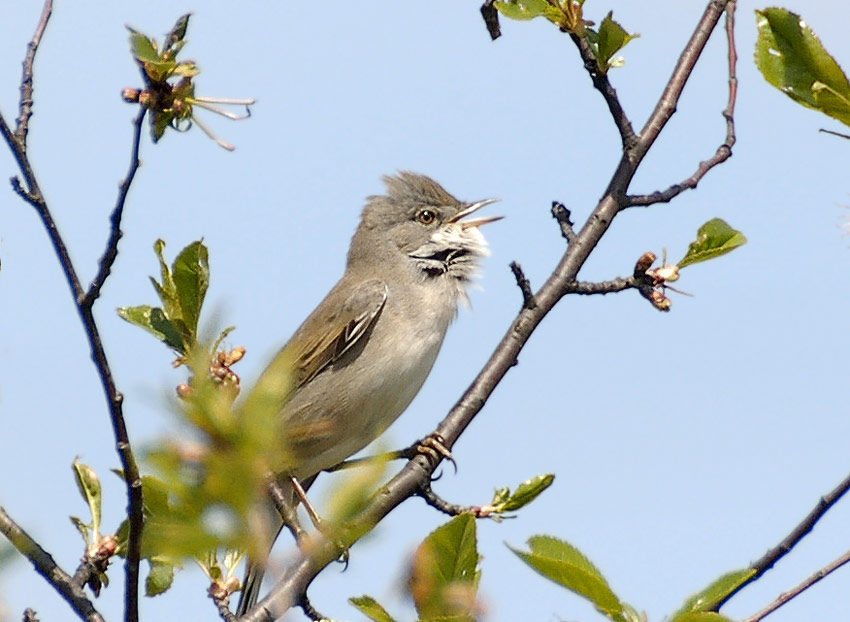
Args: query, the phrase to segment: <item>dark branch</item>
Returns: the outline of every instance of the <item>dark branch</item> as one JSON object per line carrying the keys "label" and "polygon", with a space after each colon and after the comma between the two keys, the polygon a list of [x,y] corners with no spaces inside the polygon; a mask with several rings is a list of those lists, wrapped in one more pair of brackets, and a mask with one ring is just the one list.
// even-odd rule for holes
{"label": "dark branch", "polygon": [[634,277],[619,277],[608,281],[598,282],[591,282],[575,281],[565,285],[566,292],[583,295],[601,295],[620,292],[628,289],[639,288],[644,284]]}
{"label": "dark branch", "polygon": [[534,309],[536,305],[533,292],[531,288],[529,280],[525,276],[520,265],[515,261],[510,263],[510,267],[516,280],[518,286],[522,292],[523,300],[523,308],[530,309]]}
{"label": "dark branch", "polygon": [[22,529],[15,523],[2,507],[0,507],[0,531],[20,553],[32,563],[38,573],[66,600],[77,615],[83,620],[89,622],[103,622],[102,616],[98,613],[80,585],[75,582],[73,578],[60,568],[51,556]]}
{"label": "dark branch", "polygon": [[19,116],[16,124],[15,137],[22,146],[26,143],[29,121],[32,115],[33,101],[33,67],[36,53],[46,27],[52,13],[52,0],[46,0],[35,32],[28,46],[23,66],[23,70],[20,88]]}
{"label": "dark branch", "polygon": [[714,611],[718,611],[720,607],[745,586],[757,580],[793,549],[805,536],[809,534],[817,523],[826,513],[850,488],[850,476],[848,476],[829,493],[821,498],[812,510],[777,546],[770,550],[762,557],[751,564],[750,568],[755,571],[752,577],[716,604]]}
{"label": "dark branch", "polygon": [[649,206],[657,203],[668,202],[686,190],[695,189],[700,181],[711,169],[725,161],[732,155],[732,148],[736,141],[734,115],[737,93],[737,78],[736,73],[737,55],[734,32],[734,17],[736,2],[732,0],[726,7],[726,31],[728,46],[728,99],[726,108],[721,112],[726,120],[726,136],[724,141],[717,149],[714,155],[707,160],[701,162],[694,174],[681,182],[672,185],[663,191],[657,191],[648,195],[632,195],[627,198],[627,207],[634,206]]}
{"label": "dark branch", "polygon": [[447,501],[438,496],[433,490],[430,483],[425,483],[417,490],[415,494],[423,499],[430,506],[437,510],[450,516],[456,516],[460,514],[469,513],[473,514],[477,518],[493,518],[501,521],[501,518],[494,514],[492,506],[471,506],[454,504]]}
{"label": "dark branch", "polygon": [[120,184],[118,198],[110,218],[111,228],[105,251],[99,263],[98,272],[89,287],[81,303],[85,307],[90,308],[98,297],[116,259],[118,254],[118,243],[122,236],[121,223],[124,207],[129,190],[140,164],[139,155],[143,120],[147,109],[140,105],[138,114],[133,123],[134,131],[130,165],[127,174]]}
{"label": "dark branch", "polygon": [[571,219],[571,211],[558,201],[553,201],[551,211],[553,217],[559,224],[562,236],[566,239],[568,244],[572,244],[576,240],[577,236],[573,228],[574,224]]}
{"label": "dark branch", "polygon": [[[695,31],[687,44],[657,105],[641,133],[625,151],[600,201],[545,283],[535,295],[537,306],[533,309],[521,309],[484,367],[435,431],[444,441],[445,447],[450,450],[518,358],[520,352],[542,320],[566,292],[567,285],[574,282],[578,273],[623,206],[629,184],[647,152],[669,120],[695,64],[720,18],[728,0],[712,0],[708,5]],[[416,494],[423,484],[429,481],[436,466],[426,455],[413,457],[380,491],[353,522],[352,526],[335,533],[333,538],[320,535],[313,540],[311,549],[290,565],[273,590],[241,618],[246,622],[270,621],[278,618],[298,602],[318,573],[337,558],[339,544],[350,546],[407,498]],[[624,123],[628,120],[611,109],[626,144],[631,142]],[[620,105],[610,95],[606,99],[610,107]]]}
{"label": "dark branch", "polygon": [[[90,345],[91,356],[97,370],[107,402],[117,449],[127,484],[129,531],[126,565],[125,603],[126,607],[125,622],[138,622],[138,588],[141,533],[143,522],[142,486],[138,468],[130,443],[122,410],[123,396],[116,388],[91,307],[84,304],[84,292],[66,246],[40,188],[27,156],[26,129],[32,110],[32,90],[23,82],[21,86],[22,100],[18,132],[12,133],[4,117],[0,112],[0,132],[10,148],[23,177],[23,183],[16,177],[12,179],[12,187],[23,199],[33,207],[42,221],[64,273]],[[30,42],[24,66],[24,82],[32,79],[32,66],[38,45],[51,13],[52,0],[47,0],[34,39]]]}
{"label": "dark branch", "polygon": [[571,38],[578,49],[585,68],[591,78],[593,85],[602,95],[608,107],[615,124],[620,134],[623,150],[629,150],[633,148],[637,141],[632,125],[620,103],[616,92],[608,79],[607,74],[600,71],[597,60],[586,38],[570,33]]}
{"label": "dark branch", "polygon": [[494,0],[486,0],[482,5],[480,9],[483,18],[489,34],[492,40],[494,40],[501,36],[498,11],[496,9],[494,5]]}
{"label": "dark branch", "polygon": [[30,608],[26,608],[23,613],[22,620],[24,622],[40,622],[37,616],[36,611]]}
{"label": "dark branch", "polygon": [[752,616],[741,621],[742,622],[758,622],[774,611],[787,603],[842,566],[850,562],[850,550],[838,558],[790,590],[781,594],[776,600],[762,610]]}

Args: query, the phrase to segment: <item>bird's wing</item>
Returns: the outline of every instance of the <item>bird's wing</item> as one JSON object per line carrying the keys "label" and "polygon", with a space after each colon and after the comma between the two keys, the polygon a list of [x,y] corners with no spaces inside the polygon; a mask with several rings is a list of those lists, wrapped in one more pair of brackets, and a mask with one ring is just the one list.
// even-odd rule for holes
{"label": "bird's wing", "polygon": [[342,303],[316,319],[320,326],[306,326],[310,339],[300,340],[298,350],[294,353],[296,372],[296,389],[308,382],[328,366],[336,361],[359,341],[368,331],[384,306],[388,291],[387,285],[382,280],[372,279],[360,283]]}

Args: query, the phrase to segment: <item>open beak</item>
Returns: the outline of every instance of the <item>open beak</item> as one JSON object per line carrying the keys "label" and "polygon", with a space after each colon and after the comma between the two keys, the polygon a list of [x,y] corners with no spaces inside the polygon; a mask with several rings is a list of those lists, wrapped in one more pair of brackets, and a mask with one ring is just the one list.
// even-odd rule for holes
{"label": "open beak", "polygon": [[[454,223],[458,221],[486,206],[499,201],[499,199],[491,198],[474,203],[463,209],[454,216],[445,222]],[[462,229],[476,228],[489,223],[497,221],[503,218],[502,216],[496,216],[492,217],[486,217],[467,220],[460,222]]]}

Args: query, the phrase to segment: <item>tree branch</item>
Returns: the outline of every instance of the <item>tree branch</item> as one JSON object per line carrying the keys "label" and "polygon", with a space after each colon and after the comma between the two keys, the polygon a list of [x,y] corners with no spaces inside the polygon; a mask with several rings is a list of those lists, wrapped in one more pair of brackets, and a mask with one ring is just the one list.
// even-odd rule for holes
{"label": "tree branch", "polygon": [[66,600],[77,615],[83,620],[89,622],[103,622],[102,616],[98,613],[80,585],[75,582],[73,578],[60,568],[49,554],[22,529],[15,523],[2,507],[0,507],[0,531],[20,553],[32,563],[38,573]]}
{"label": "tree branch", "polygon": [[42,221],[64,273],[90,346],[91,356],[99,376],[108,407],[117,449],[126,481],[128,498],[129,536],[126,563],[125,622],[138,622],[138,587],[141,533],[143,522],[142,486],[138,468],[130,443],[122,410],[123,396],[116,388],[90,304],[85,304],[85,296],[71,258],[38,183],[27,156],[26,130],[32,111],[32,68],[38,45],[51,14],[52,0],[46,0],[40,21],[33,39],[29,45],[24,67],[22,86],[21,115],[17,132],[12,133],[4,117],[0,112],[0,132],[11,150],[23,177],[23,185],[17,177],[11,179],[13,190],[33,207]]}
{"label": "tree branch", "polygon": [[726,108],[721,112],[726,120],[726,136],[724,141],[717,149],[712,157],[700,163],[694,174],[677,184],[672,185],[663,191],[657,191],[648,195],[630,195],[627,199],[627,207],[636,206],[646,207],[660,202],[669,202],[684,191],[696,188],[701,179],[713,168],[730,158],[732,154],[732,148],[736,141],[734,118],[738,83],[736,73],[737,55],[734,32],[736,0],[731,0],[726,7],[726,33],[728,45],[728,74],[729,94]]}
{"label": "tree branch", "polygon": [[[602,198],[547,280],[535,295],[536,306],[532,309],[522,308],[482,370],[434,432],[444,440],[445,447],[450,450],[508,371],[516,362],[519,354],[540,322],[566,293],[590,254],[625,203],[627,189],[638,167],[649,149],[672,115],[685,84],[729,0],[712,0],[705,10],[695,31],[688,42],[656,107],[639,136],[626,148]],[[427,483],[440,460],[439,456],[422,455],[412,458],[381,490],[353,522],[354,526],[334,534],[334,539],[319,535],[308,554],[303,554],[291,564],[270,594],[241,618],[247,622],[272,621],[297,603],[317,574],[337,557],[337,545],[350,546],[391,511]],[[626,144],[631,142],[624,126],[626,116],[616,114],[616,94],[605,87],[607,80],[599,81],[588,67],[595,86],[602,91]]]}
{"label": "tree branch", "polygon": [[20,88],[19,116],[16,123],[15,137],[22,145],[26,143],[28,131],[28,124],[32,114],[33,101],[32,97],[33,87],[33,67],[36,53],[42,37],[52,13],[52,0],[46,0],[35,32],[28,46],[23,66],[23,71]]}
{"label": "tree branch", "polygon": [[620,134],[623,150],[629,150],[634,147],[637,141],[632,125],[625,112],[613,87],[608,79],[607,74],[600,71],[598,62],[586,38],[570,33],[571,38],[578,49],[585,68],[591,78],[593,85],[602,95],[608,107],[614,122]]}
{"label": "tree branch", "polygon": [[110,218],[111,228],[105,251],[99,263],[98,273],[91,283],[81,303],[85,308],[91,308],[98,297],[116,259],[118,254],[118,244],[123,234],[120,227],[124,207],[129,190],[138,169],[141,163],[139,157],[142,128],[143,121],[146,113],[146,107],[140,106],[138,115],[133,122],[134,131],[130,165],[127,174],[120,184],[118,198]]}
{"label": "tree branch", "polygon": [[559,224],[562,236],[567,242],[569,244],[573,243],[576,239],[576,234],[573,228],[574,224],[571,219],[571,211],[561,203],[557,201],[552,202],[551,212],[553,217]]}
{"label": "tree branch", "polygon": [[850,551],[847,552],[823,568],[816,572],[797,586],[787,592],[783,593],[772,603],[754,615],[743,620],[740,622],[758,622],[796,597],[819,581],[850,561]]}
{"label": "tree branch", "polygon": [[737,587],[737,589],[730,593],[722,600],[717,603],[713,610],[718,611],[721,606],[747,585],[757,580],[775,565],[779,560],[790,552],[805,536],[809,534],[817,523],[826,513],[850,488],[850,474],[842,482],[826,495],[822,497],[811,511],[779,544],[749,566],[755,572],[751,578]]}
{"label": "tree branch", "polygon": [[517,284],[521,291],[523,298],[523,308],[533,309],[536,305],[533,292],[529,281],[525,275],[520,265],[516,261],[511,261],[510,266],[516,280]]}

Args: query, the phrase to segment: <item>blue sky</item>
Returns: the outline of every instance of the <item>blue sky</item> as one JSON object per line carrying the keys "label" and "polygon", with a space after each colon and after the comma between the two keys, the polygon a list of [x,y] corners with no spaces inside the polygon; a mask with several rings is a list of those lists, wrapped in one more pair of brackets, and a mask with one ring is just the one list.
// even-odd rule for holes
{"label": "blue sky", "polygon": [[[136,444],[176,432],[166,404],[182,375],[163,346],[116,316],[115,307],[155,301],[147,277],[157,271],[152,242],[163,237],[170,256],[201,236],[211,251],[212,281],[207,304],[209,325],[237,325],[229,341],[249,350],[239,372],[249,383],[337,279],[365,196],[381,192],[380,175],[407,169],[429,174],[462,199],[502,198],[495,208],[506,220],[486,227],[491,250],[470,311],[462,311],[422,392],[384,439],[389,446],[405,446],[434,427],[483,365],[522,302],[507,263],[519,261],[537,288],[565,250],[548,206],[560,199],[582,223],[601,195],[619,156],[619,137],[567,38],[546,22],[503,22],[503,39],[490,42],[475,3],[251,3],[105,3],[59,1],[38,56],[29,154],[83,281],[92,278],[108,232],[108,216],[129,160],[133,107],[120,101],[120,90],[141,82],[128,52],[126,24],[160,38],[183,12],[194,11],[184,55],[199,62],[198,94],[258,98],[252,119],[238,123],[205,118],[237,151],[225,152],[196,130],[142,146],[143,165],[129,197],[118,261],[95,309]],[[589,605],[535,575],[507,550],[542,532],[569,540],[595,561],[619,596],[658,621],[673,612],[685,597],[727,570],[744,566],[774,545],[847,473],[848,242],[841,228],[848,216],[847,142],[817,132],[839,124],[794,104],[762,80],[752,64],[756,4],[742,2],[738,12],[739,81],[738,139],[733,158],[672,204],[622,213],[580,273],[588,281],[629,274],[637,257],[649,250],[679,258],[703,222],[719,216],[746,234],[750,243],[729,256],[685,270],[670,314],[659,314],[635,293],[564,299],[545,321],[455,449],[459,473],[446,472],[436,491],[456,503],[485,504],[495,489],[547,471],[558,474],[554,486],[513,521],[478,524],[483,564],[481,595],[491,620],[601,620]],[[0,356],[4,362],[0,391],[0,504],[70,571],[82,553],[68,516],[85,514],[68,466],[77,455],[105,480],[106,524],[118,524],[125,501],[122,485],[107,472],[118,464],[99,384],[60,268],[35,213],[9,190],[0,194]],[[349,570],[330,567],[309,592],[316,608],[338,619],[360,619],[345,599],[368,592],[401,619],[414,619],[411,605],[400,596],[401,576],[417,543],[445,518],[411,499],[353,550]],[[716,32],[672,119],[631,186],[634,192],[652,192],[688,176],[724,139],[725,39]],[[587,3],[588,16],[599,21],[610,8],[625,27],[642,35],[625,49],[626,65],[611,77],[636,128],[649,114],[704,3]],[[723,610],[732,617],[748,616],[850,547],[847,502],[835,508],[792,555]],[[0,108],[8,120],[16,115],[21,60],[40,11],[39,2],[6,6],[0,42]],[[67,606],[21,560],[0,573],[0,610],[12,620],[31,605],[47,620],[71,619]],[[200,571],[191,567],[178,574],[174,594],[143,602],[146,619],[216,618]],[[772,622],[840,618],[847,608],[848,574],[844,569],[769,618]],[[850,65],[846,6],[824,2],[797,6],[838,60]],[[96,604],[112,620],[120,612],[121,571]],[[15,174],[12,158],[3,150],[0,173]]]}

